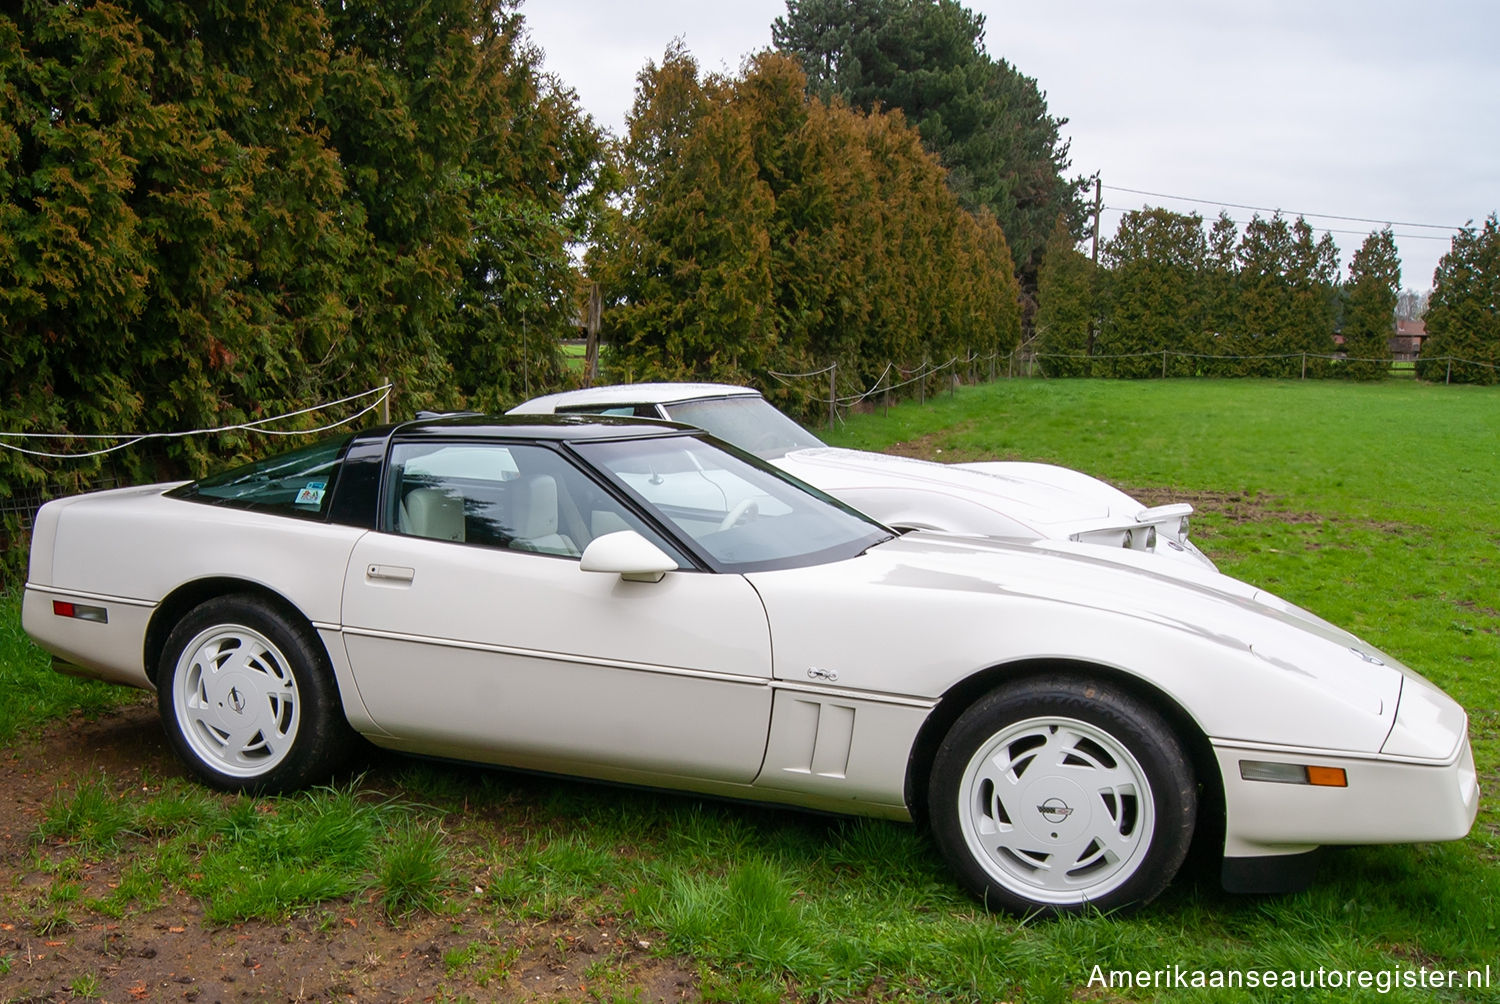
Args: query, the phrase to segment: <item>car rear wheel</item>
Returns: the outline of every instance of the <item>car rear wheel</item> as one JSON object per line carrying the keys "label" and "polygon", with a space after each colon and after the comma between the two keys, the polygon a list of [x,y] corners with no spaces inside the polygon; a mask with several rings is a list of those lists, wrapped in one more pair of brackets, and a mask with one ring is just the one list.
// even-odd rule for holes
{"label": "car rear wheel", "polygon": [[264,598],[240,595],[214,598],[193,609],[173,628],[162,655],[158,683],[158,703],[169,740],[194,774],[212,786],[229,791],[277,792],[295,789],[327,777],[344,762],[354,735],[344,718],[325,651],[309,627],[295,623]]}
{"label": "car rear wheel", "polygon": [[1182,746],[1157,711],[1118,688],[1084,679],[1029,679],[1000,687],[976,703],[956,721],[936,753],[930,777],[930,818],[934,836],[949,863],[969,887],[990,906],[1022,913],[1060,914],[1088,909],[1108,910],[1146,902],[1161,892],[1178,871],[1191,843],[1197,807],[1195,778]]}

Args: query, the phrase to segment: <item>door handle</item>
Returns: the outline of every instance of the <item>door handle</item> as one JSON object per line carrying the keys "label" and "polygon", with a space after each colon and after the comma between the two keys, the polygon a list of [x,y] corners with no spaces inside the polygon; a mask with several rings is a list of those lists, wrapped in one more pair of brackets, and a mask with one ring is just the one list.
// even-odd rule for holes
{"label": "door handle", "polygon": [[368,564],[366,570],[366,579],[391,581],[409,584],[414,580],[414,569],[410,567],[379,564]]}

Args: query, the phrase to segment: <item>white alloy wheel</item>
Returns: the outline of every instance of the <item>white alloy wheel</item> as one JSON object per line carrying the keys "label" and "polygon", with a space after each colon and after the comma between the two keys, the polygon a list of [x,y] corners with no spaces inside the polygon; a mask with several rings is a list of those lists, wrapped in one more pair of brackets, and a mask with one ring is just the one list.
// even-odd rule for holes
{"label": "white alloy wheel", "polygon": [[1085,722],[1067,718],[1040,717],[1017,722],[994,735],[970,760],[960,785],[959,824],[974,857],[995,881],[1032,901],[1060,905],[1097,901],[1118,887],[1135,872],[1150,845],[1156,824],[1150,781],[1132,753],[1113,736]]}
{"label": "white alloy wheel", "polygon": [[191,771],[206,783],[228,791],[283,792],[325,779],[342,765],[353,748],[355,736],[345,718],[326,650],[309,623],[292,609],[256,595],[226,595],[207,600],[184,615],[167,638],[158,663],[158,704],[169,740]]}
{"label": "white alloy wheel", "polygon": [[235,778],[259,778],[274,769],[292,750],[300,723],[302,703],[296,679],[284,654],[263,634],[239,625],[217,625],[200,632],[184,648],[171,683],[175,714],[184,738],[194,755],[218,771]]}
{"label": "white alloy wheel", "polygon": [[1182,744],[1160,712],[1133,694],[1103,681],[1074,676],[1038,676],[1007,682],[979,699],[954,721],[934,755],[927,792],[928,815],[934,837],[953,870],[989,906],[1019,913],[1055,914],[1088,910],[1111,910],[1147,902],[1166,888],[1186,857],[1196,823],[1198,795],[1193,767]]}

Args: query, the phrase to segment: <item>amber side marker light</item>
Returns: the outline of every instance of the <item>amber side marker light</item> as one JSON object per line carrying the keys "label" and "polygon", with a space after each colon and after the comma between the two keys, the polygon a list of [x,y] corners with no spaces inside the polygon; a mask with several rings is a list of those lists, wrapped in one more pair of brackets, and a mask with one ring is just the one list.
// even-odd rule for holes
{"label": "amber side marker light", "polygon": [[69,601],[54,600],[52,604],[54,614],[58,616],[100,623],[108,623],[107,611],[105,607],[74,603]]}
{"label": "amber side marker light", "polygon": [[1261,761],[1241,760],[1240,765],[1241,778],[1245,780],[1330,787],[1347,787],[1347,777],[1344,768]]}

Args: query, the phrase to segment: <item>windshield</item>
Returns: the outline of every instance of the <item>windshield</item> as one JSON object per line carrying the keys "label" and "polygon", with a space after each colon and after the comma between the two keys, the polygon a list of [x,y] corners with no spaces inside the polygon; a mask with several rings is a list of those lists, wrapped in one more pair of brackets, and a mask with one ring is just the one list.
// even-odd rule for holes
{"label": "windshield", "polygon": [[285,453],[191,483],[168,493],[178,498],[245,509],[270,511],[288,515],[320,518],[327,512],[327,504],[342,455],[353,435],[343,434],[294,451]]}
{"label": "windshield", "polygon": [[668,418],[704,429],[717,438],[766,459],[778,459],[792,450],[821,447],[826,445],[760,396],[736,396],[676,403],[663,406]]}
{"label": "windshield", "polygon": [[893,536],[885,528],[832,499],[750,459],[726,451],[699,438],[688,436],[574,444],[576,451],[700,551],[717,571],[743,572],[813,565],[850,558]]}

